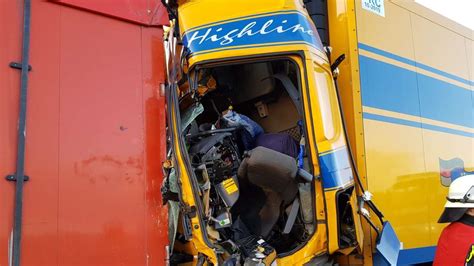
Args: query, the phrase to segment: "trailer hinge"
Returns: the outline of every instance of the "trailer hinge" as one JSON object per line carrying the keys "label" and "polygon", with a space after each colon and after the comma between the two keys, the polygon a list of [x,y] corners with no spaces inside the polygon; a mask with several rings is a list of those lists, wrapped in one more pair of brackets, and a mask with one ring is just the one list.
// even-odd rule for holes
{"label": "trailer hinge", "polygon": [[[12,68],[21,70],[22,68],[22,64],[17,62],[12,62],[8,65]],[[28,65],[28,71],[31,71],[32,70],[32,66],[30,65]]]}
{"label": "trailer hinge", "polygon": [[[8,175],[4,178],[8,181],[17,181],[17,176],[15,175]],[[24,175],[23,178],[24,181],[29,181],[29,176]]]}

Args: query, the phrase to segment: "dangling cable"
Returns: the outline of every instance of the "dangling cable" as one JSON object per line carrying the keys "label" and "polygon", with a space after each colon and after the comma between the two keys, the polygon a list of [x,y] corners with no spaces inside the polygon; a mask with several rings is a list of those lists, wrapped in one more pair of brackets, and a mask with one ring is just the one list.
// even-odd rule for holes
{"label": "dangling cable", "polygon": [[[344,134],[348,148],[351,165],[355,173],[357,182],[362,192],[364,201],[365,201],[376,215],[380,221],[383,226],[384,222],[384,217],[382,213],[375,205],[370,199],[369,192],[366,191],[362,183],[355,161],[352,148],[349,140],[344,112],[343,113],[341,98],[336,76],[333,76],[334,80],[334,83],[336,90],[337,99],[339,103],[338,107],[340,112]],[[343,54],[337,58],[333,64],[331,64],[331,69],[333,72],[337,69],[339,65],[345,58],[345,54]],[[330,54],[328,50],[328,58]]]}

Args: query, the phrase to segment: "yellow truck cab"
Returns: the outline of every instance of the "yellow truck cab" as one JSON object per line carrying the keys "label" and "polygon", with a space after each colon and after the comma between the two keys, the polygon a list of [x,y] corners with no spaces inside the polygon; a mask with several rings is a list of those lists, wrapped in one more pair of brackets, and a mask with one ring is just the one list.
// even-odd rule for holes
{"label": "yellow truck cab", "polygon": [[[365,263],[372,263],[372,258],[363,258],[362,254],[372,254],[376,248],[364,252],[364,242],[386,241],[386,237],[379,235],[386,224],[357,179],[346,140],[333,73],[337,71],[337,62],[332,65],[328,58],[329,49],[323,47],[316,28],[301,2],[297,0],[224,1],[210,0],[168,1],[167,5],[172,23],[167,35],[168,81],[166,89],[168,134],[168,160],[164,166],[167,176],[163,193],[169,204],[170,212],[170,264],[184,263],[222,265],[287,265],[318,264],[337,261],[340,256],[355,256]],[[392,230],[392,257],[382,255],[382,260],[388,263],[396,261],[398,240],[393,241]],[[372,228],[372,235],[364,235],[363,226]],[[371,219],[364,206],[373,207]]]}

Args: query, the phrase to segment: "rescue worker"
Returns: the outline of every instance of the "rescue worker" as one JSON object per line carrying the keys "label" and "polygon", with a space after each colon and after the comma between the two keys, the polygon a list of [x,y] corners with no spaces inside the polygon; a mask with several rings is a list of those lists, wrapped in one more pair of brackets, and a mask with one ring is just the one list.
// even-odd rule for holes
{"label": "rescue worker", "polygon": [[458,178],[451,183],[444,211],[439,219],[438,223],[452,223],[443,230],[439,239],[434,261],[434,265],[447,265],[451,266],[462,265],[474,266],[474,175],[467,175]]}

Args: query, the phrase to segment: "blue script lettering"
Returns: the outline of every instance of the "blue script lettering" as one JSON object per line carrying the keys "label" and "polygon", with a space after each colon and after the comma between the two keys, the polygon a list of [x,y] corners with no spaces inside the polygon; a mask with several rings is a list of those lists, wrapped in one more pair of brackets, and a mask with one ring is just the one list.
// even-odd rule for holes
{"label": "blue script lettering", "polygon": [[[216,29],[214,34],[210,35],[215,28],[210,27],[204,34],[200,35],[200,30],[195,31],[192,36],[189,40],[188,45],[191,46],[194,41],[199,40],[199,44],[202,44],[204,41],[219,42],[220,45],[227,45],[232,43],[237,38],[241,38],[245,36],[253,36],[258,34],[263,35],[269,34],[273,32],[284,33],[288,31],[295,32],[299,31],[302,33],[307,34],[311,36],[313,35],[313,31],[304,27],[300,24],[298,24],[285,28],[281,25],[271,28],[274,24],[274,20],[270,19],[263,24],[259,29],[252,30],[257,23],[255,22],[251,22],[247,24],[241,29],[233,29],[222,35],[218,34],[224,29],[220,28]],[[288,21],[281,21],[282,25]],[[239,32],[238,35],[234,33]]]}
{"label": "blue script lettering", "polygon": [[316,28],[304,15],[296,13],[278,14],[268,16],[229,22],[213,26],[202,28],[192,31],[186,33],[183,39],[186,46],[193,52],[194,52],[238,45],[273,43],[295,41],[303,42],[322,49],[318,35],[314,33]]}

